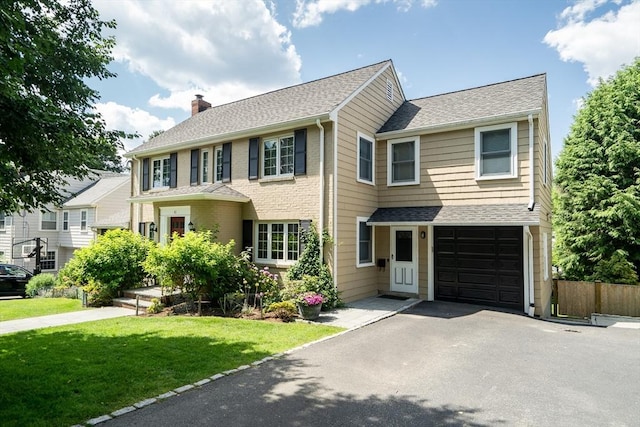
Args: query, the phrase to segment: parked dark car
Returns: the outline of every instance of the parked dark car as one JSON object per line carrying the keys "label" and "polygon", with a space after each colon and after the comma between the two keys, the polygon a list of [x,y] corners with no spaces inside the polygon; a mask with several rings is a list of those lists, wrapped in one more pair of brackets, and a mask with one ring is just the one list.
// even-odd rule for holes
{"label": "parked dark car", "polygon": [[0,264],[0,296],[19,296],[26,297],[26,285],[33,276],[32,273],[22,267],[9,264]]}

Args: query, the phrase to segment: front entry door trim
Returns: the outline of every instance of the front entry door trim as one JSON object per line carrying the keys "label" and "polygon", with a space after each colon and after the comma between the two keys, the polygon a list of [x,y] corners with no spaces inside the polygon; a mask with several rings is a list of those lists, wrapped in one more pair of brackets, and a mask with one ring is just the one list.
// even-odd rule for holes
{"label": "front entry door trim", "polygon": [[395,292],[411,293],[415,294],[418,293],[418,251],[417,226],[410,227],[391,227],[390,234],[390,247],[391,251],[390,270],[390,291]]}

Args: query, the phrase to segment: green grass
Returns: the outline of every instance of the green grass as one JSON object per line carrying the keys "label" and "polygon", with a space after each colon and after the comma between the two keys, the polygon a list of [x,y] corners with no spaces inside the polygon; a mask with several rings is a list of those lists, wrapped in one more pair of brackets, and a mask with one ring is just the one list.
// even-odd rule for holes
{"label": "green grass", "polygon": [[82,310],[82,306],[81,301],[77,299],[59,298],[36,298],[32,299],[22,299],[0,300],[0,321],[12,320],[53,314],[57,314]]}
{"label": "green grass", "polygon": [[127,317],[16,333],[0,336],[0,377],[3,383],[0,389],[0,423],[4,426],[68,426],[131,405],[136,402],[263,358],[340,331],[340,328],[302,323],[280,323],[212,317],[176,317]]}

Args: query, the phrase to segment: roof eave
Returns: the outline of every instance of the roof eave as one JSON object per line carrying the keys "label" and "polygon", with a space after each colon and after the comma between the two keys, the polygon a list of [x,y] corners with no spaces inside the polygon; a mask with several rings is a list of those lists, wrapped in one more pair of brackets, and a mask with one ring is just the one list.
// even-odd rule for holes
{"label": "roof eave", "polygon": [[507,121],[520,120],[526,120],[530,114],[537,118],[542,111],[542,107],[534,109],[515,112],[501,115],[487,116],[475,119],[452,122],[442,124],[419,127],[376,133],[375,138],[382,140],[410,135],[423,134],[428,134],[474,127],[478,125],[489,125],[503,123]]}
{"label": "roof eave", "polygon": [[510,221],[480,222],[460,222],[438,221],[410,221],[402,222],[404,221],[386,222],[369,222],[365,223],[369,226],[536,226],[540,225],[540,221]]}
{"label": "roof eave", "polygon": [[165,195],[151,195],[135,197],[126,199],[131,203],[148,203],[155,202],[178,201],[201,200],[230,201],[231,202],[246,203],[252,200],[248,197],[226,195],[221,195],[205,193],[197,193],[195,194]]}
{"label": "roof eave", "polygon": [[143,149],[133,152],[124,153],[124,157],[132,159],[141,156],[147,156],[164,153],[181,149],[186,149],[208,143],[213,144],[243,138],[247,138],[262,134],[278,132],[284,130],[289,130],[293,128],[310,126],[315,124],[317,120],[326,121],[330,119],[330,113],[322,113],[293,120],[275,123],[270,125],[244,129],[236,132],[232,132],[216,135],[212,135],[199,138],[147,149]]}

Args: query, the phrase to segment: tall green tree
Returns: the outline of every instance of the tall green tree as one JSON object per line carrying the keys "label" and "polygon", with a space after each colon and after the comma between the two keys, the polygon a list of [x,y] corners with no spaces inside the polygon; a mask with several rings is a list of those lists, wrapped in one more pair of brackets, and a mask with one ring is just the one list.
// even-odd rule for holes
{"label": "tall green tree", "polygon": [[603,81],[589,94],[584,99],[584,104],[577,114],[563,148],[556,162],[554,205],[554,227],[556,242],[555,252],[557,262],[567,278],[582,280],[598,280],[622,283],[637,283],[640,266],[640,59],[636,59],[634,63],[620,70],[610,79]]}
{"label": "tall green tree", "polygon": [[125,136],[123,132],[107,130],[103,119],[93,108],[100,95],[86,84],[89,78],[103,79],[116,76],[105,67],[110,61],[115,39],[101,35],[103,30],[115,27],[115,21],[102,21],[89,0],[0,0],[0,214],[26,209],[31,211],[50,203],[59,203],[65,196],[58,191],[71,178],[83,179],[94,169],[121,170],[121,164],[118,150],[122,148],[121,138]]}

